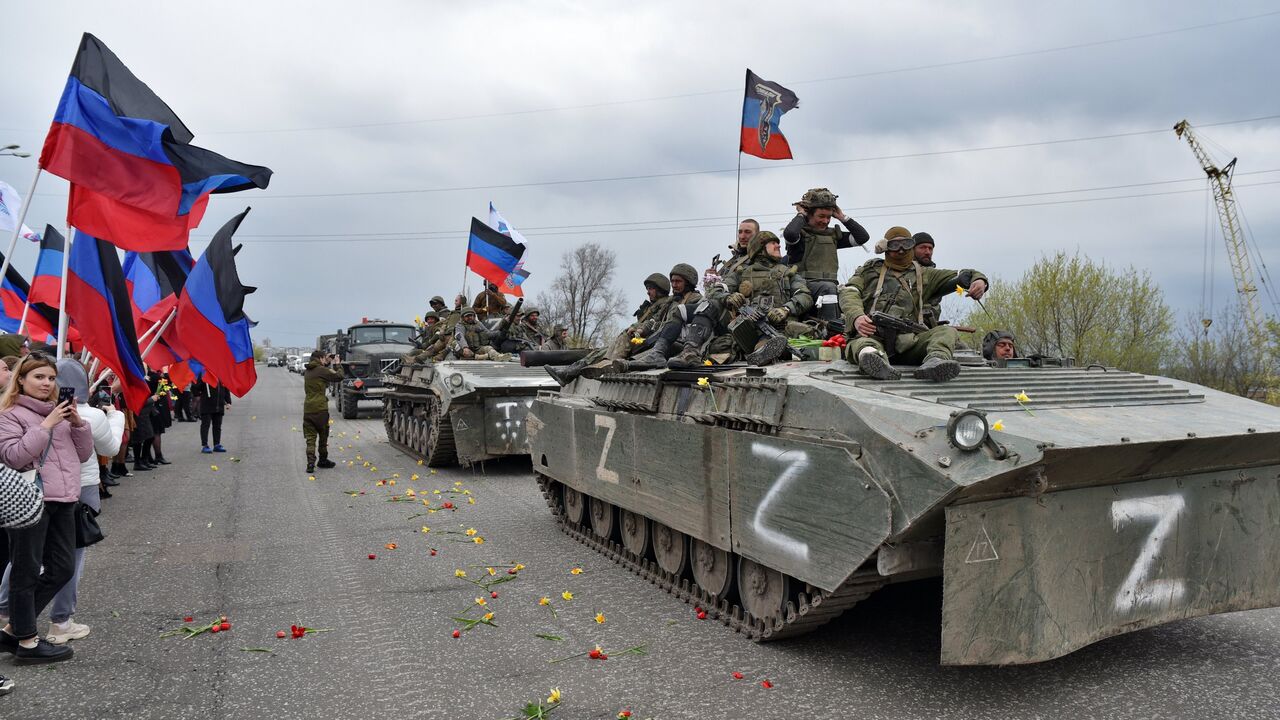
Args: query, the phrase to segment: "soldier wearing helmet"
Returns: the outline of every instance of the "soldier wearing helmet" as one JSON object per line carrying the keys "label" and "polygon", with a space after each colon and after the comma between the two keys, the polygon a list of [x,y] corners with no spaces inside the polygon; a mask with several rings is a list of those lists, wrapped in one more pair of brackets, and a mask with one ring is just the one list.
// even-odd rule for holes
{"label": "soldier wearing helmet", "polygon": [[441,348],[436,346],[440,343],[441,327],[438,311],[433,310],[424,314],[422,324],[415,339],[417,349],[407,354],[404,358],[411,364],[429,362]]}
{"label": "soldier wearing helmet", "polygon": [[984,275],[974,269],[950,270],[921,266],[914,258],[915,239],[906,228],[896,226],[889,229],[878,247],[884,247],[885,259],[864,264],[848,281],[840,293],[840,306],[844,315],[849,339],[846,352],[848,360],[857,364],[864,374],[879,380],[895,380],[901,377],[900,372],[891,366],[893,362],[918,365],[913,374],[915,378],[936,381],[950,380],[960,373],[960,365],[952,358],[959,332],[949,325],[938,325],[919,332],[896,332],[891,347],[886,347],[886,339],[892,336],[870,319],[873,312],[880,312],[899,320],[924,326],[924,309],[930,298],[941,295],[957,286],[967,289],[969,296],[978,301],[989,286]]}
{"label": "soldier wearing helmet", "polygon": [[[862,225],[845,215],[836,202],[839,197],[825,188],[814,188],[807,191],[794,206],[798,213],[783,231],[788,261],[806,281],[815,300],[815,315],[826,322],[837,321],[840,316],[837,297],[838,249],[864,245],[871,237]],[[832,219],[839,220],[848,230],[829,225]]]}
{"label": "soldier wearing helmet", "polygon": [[634,353],[647,351],[657,340],[657,333],[667,322],[669,309],[674,300],[671,296],[672,284],[668,276],[654,272],[645,279],[646,299],[633,314],[635,321],[615,338],[607,348],[598,349],[570,365],[561,367],[545,366],[547,372],[558,382],[563,385],[584,374],[591,378],[605,371],[613,371],[615,363],[624,361]]}
{"label": "soldier wearing helmet", "polygon": [[[668,359],[678,354],[682,361],[700,356],[713,334],[717,309],[697,291],[698,274],[691,264],[680,263],[673,267],[668,277],[672,287],[672,299],[664,314],[664,320],[657,332],[645,339],[645,344],[649,348],[620,365],[619,369],[643,369],[669,366]],[[669,365],[676,368],[684,365]],[[701,364],[700,358],[696,364]]]}
{"label": "soldier wearing helmet", "polygon": [[983,339],[983,355],[985,359],[1000,364],[1017,356],[1016,339],[1011,332],[1004,330],[994,330],[987,333]]}
{"label": "soldier wearing helmet", "polygon": [[522,318],[506,331],[506,338],[502,341],[500,349],[505,352],[516,352],[537,349],[546,339],[539,323],[541,312],[537,307],[529,307],[524,310]]}
{"label": "soldier wearing helmet", "polygon": [[[791,320],[802,317],[812,306],[812,298],[807,284],[798,274],[796,269],[782,263],[781,241],[773,232],[763,231],[755,235],[750,241],[745,265],[727,275],[723,282],[708,290],[708,295],[734,316],[746,305],[766,311],[768,323],[787,336],[796,337],[812,331],[809,325]],[[751,364],[765,365],[782,356],[788,350],[784,337],[774,334],[775,343],[762,337],[751,347],[745,347],[742,339],[735,335],[738,354],[744,356]]]}
{"label": "soldier wearing helmet", "polygon": [[569,349],[568,330],[564,325],[555,325],[552,332],[537,349],[541,351],[557,351]]}
{"label": "soldier wearing helmet", "polygon": [[477,319],[476,309],[468,307],[461,310],[461,320],[454,330],[452,349],[455,356],[461,359],[468,359],[506,361],[511,359],[510,354],[500,353],[492,347],[493,333]]}

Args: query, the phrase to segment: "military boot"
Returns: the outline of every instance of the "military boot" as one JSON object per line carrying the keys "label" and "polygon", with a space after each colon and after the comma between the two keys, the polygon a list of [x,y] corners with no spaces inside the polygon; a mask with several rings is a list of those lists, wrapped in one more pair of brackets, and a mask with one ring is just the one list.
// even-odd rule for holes
{"label": "military boot", "polygon": [[628,360],[619,361],[622,365],[621,371],[625,372],[629,371],[661,368],[667,366],[667,355],[670,345],[669,341],[665,338],[659,337],[654,342],[653,346],[648,350],[632,357]]}
{"label": "military boot", "polygon": [[886,357],[872,348],[867,348],[858,354],[857,363],[859,368],[862,373],[874,379],[881,380],[897,380],[901,378],[900,372],[893,368]]}
{"label": "military boot", "polygon": [[961,365],[953,359],[937,355],[930,355],[912,374],[917,379],[928,380],[936,382],[943,382],[954,378],[961,373]]}
{"label": "military boot", "polygon": [[544,368],[546,372],[562,386],[566,385],[581,375],[584,369],[590,364],[585,357],[567,366],[558,366],[545,365]]}
{"label": "military boot", "polygon": [[677,342],[679,353],[667,361],[667,368],[684,369],[703,366],[703,346],[710,337],[711,333],[708,320],[699,316],[689,323],[685,325]]}
{"label": "military boot", "polygon": [[775,336],[764,339],[758,343],[754,351],[747,355],[747,362],[752,365],[767,365],[780,357],[786,355],[789,347],[787,339],[782,336]]}

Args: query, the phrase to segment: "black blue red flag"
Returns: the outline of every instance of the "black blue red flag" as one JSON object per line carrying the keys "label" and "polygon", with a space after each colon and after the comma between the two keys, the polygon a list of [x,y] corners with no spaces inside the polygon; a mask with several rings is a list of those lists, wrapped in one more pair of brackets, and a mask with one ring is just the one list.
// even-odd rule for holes
{"label": "black blue red flag", "polygon": [[514,270],[525,252],[526,246],[473,217],[470,232],[466,264],[471,270],[495,285],[502,286]]}
{"label": "black blue red flag", "polygon": [[779,127],[782,115],[798,106],[798,98],[795,93],[777,83],[763,80],[748,69],[746,73],[746,85],[741,132],[740,151],[765,159],[791,159],[792,155],[789,144]]}
{"label": "black blue red flag", "polygon": [[[42,305],[33,305],[27,309],[27,303],[30,291],[29,284],[11,264],[3,280],[0,284],[0,329],[7,333],[17,333],[21,327],[23,314],[26,313],[26,326],[22,333],[38,341],[51,344],[56,343],[56,334],[59,320],[57,311]],[[4,255],[0,252],[0,263]]]}
{"label": "black blue red flag", "polygon": [[177,304],[176,336],[187,353],[188,360],[195,360],[206,370],[214,374],[230,392],[238,396],[246,395],[256,382],[256,373],[250,328],[254,325],[243,310],[245,296],[257,289],[241,284],[236,267],[231,238],[250,209],[246,210],[226,223],[217,233],[186,279]]}
{"label": "black blue red flag", "polygon": [[106,241],[89,235],[77,229],[75,239],[69,252],[66,298],[66,311],[78,329],[85,347],[116,375],[120,383],[127,406],[136,413],[140,410],[151,393],[149,388],[134,326],[130,302],[120,262],[115,247]]}
{"label": "black blue red flag", "polygon": [[127,249],[142,251],[185,249],[190,229],[199,224],[210,194],[268,187],[272,170],[231,160],[209,150],[189,144],[195,138],[170,107],[128,69],[97,37],[85,32],[41,153],[40,167],[72,182],[68,211],[68,225]]}
{"label": "black blue red flag", "polygon": [[62,269],[65,250],[65,239],[52,225],[47,225],[40,241],[40,248],[35,271],[32,278],[30,297],[32,303],[42,303],[56,308],[60,306],[61,300],[60,296]]}
{"label": "black blue red flag", "polygon": [[[195,261],[186,249],[179,251],[159,251],[151,253],[126,252],[123,267],[126,283],[131,299],[136,331],[140,337],[157,324],[162,324],[177,307],[178,297]],[[143,342],[152,348],[144,354],[144,360],[151,369],[172,366],[181,362],[185,356],[177,339],[174,324],[170,323],[155,343]]]}

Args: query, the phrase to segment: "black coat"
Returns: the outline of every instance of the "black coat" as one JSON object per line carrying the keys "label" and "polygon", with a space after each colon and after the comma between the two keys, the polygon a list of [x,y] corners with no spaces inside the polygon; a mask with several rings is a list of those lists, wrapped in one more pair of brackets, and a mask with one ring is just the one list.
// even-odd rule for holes
{"label": "black coat", "polygon": [[231,404],[231,394],[224,386],[212,386],[198,379],[191,387],[192,394],[198,406],[200,416],[222,415],[225,410],[225,406]]}

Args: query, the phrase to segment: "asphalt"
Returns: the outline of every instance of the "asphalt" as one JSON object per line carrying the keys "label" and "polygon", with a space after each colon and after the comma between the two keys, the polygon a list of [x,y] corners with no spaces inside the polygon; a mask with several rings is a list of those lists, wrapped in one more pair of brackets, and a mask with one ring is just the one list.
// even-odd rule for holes
{"label": "asphalt", "polygon": [[[584,547],[557,529],[523,459],[432,473],[386,443],[378,411],[371,404],[357,421],[334,421],[333,455],[341,467],[307,476],[302,450],[300,376],[262,367],[259,385],[226,416],[223,455],[200,455],[195,424],[177,424],[164,435],[165,452],[174,465],[124,480],[100,517],[108,538],[89,552],[76,619],[93,627],[91,636],[74,642],[75,659],[53,666],[17,667],[0,655],[0,672],[18,682],[13,694],[0,698],[0,717],[15,718],[510,718],[557,686],[563,697],[551,718],[614,718],[625,708],[636,718],[1280,718],[1280,609],[1203,617],[1109,639],[1052,662],[1012,668],[939,667],[940,584],[928,581],[887,587],[814,635],[782,643],[754,645]],[[200,625],[225,614],[233,627],[226,633],[160,637],[168,629]],[[475,598],[484,598],[496,626],[478,625],[455,640],[456,617],[480,617]],[[462,578],[487,579],[494,566],[496,599]],[[293,624],[329,631],[277,640]],[[447,497],[458,509],[428,513],[422,495],[437,509]],[[609,656],[605,661],[584,656],[598,643]],[[485,541],[477,545],[464,532],[470,527]],[[526,566],[513,577],[505,570],[517,562]],[[537,601],[549,597],[556,615]]]}

